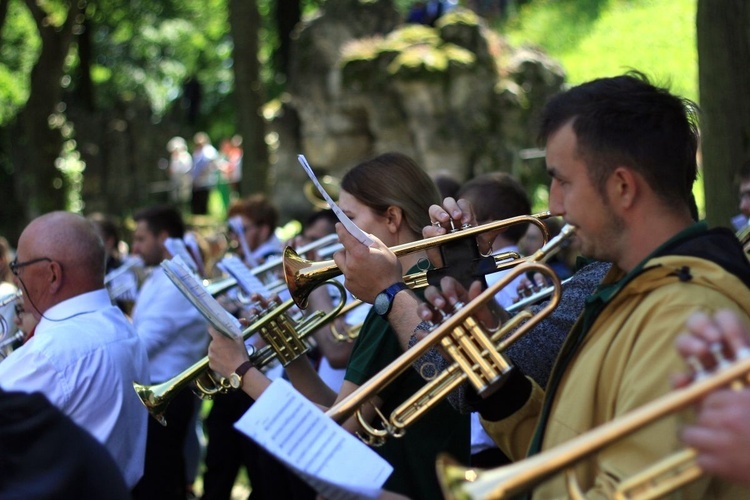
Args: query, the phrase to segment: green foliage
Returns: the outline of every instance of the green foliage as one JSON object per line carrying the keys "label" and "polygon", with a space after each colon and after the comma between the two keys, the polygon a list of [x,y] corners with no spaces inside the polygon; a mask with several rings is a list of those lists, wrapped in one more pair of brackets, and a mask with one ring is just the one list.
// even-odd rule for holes
{"label": "green foliage", "polygon": [[29,75],[33,66],[39,55],[41,44],[33,19],[25,6],[20,0],[11,0],[9,4],[8,16],[2,30],[2,41],[0,45],[0,102],[5,103],[0,109],[0,126],[5,124],[16,115],[19,109],[28,99],[29,91]]}
{"label": "green foliage", "polygon": [[560,60],[568,75],[568,83],[575,84],[598,77],[620,74],[630,69],[639,69],[661,84],[669,84],[672,90],[693,100],[697,100],[697,52],[695,38],[695,19],[697,4],[696,0],[535,0],[522,8],[518,16],[502,28],[514,45],[529,43],[540,46],[551,55]]}
{"label": "green foliage", "polygon": [[97,96],[100,105],[108,107],[119,101],[127,101],[139,98],[147,100],[156,115],[162,114],[180,96],[182,84],[189,77],[196,77],[204,89],[203,105],[210,109],[226,97],[233,85],[231,66],[232,46],[226,16],[226,0],[155,2],[131,2],[126,5],[113,0],[100,4],[99,8],[91,7],[88,14],[91,20],[96,59],[91,69],[91,78],[97,86]]}

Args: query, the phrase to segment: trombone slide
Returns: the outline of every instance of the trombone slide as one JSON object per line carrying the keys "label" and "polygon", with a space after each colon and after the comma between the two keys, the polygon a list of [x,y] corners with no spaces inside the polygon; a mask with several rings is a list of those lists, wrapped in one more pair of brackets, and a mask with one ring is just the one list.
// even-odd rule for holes
{"label": "trombone slide", "polygon": [[[613,443],[664,417],[684,409],[700,400],[712,391],[738,380],[747,382],[750,371],[750,356],[737,361],[709,376],[651,402],[619,418],[606,423],[559,446],[513,464],[486,471],[461,468],[448,457],[439,457],[437,464],[438,476],[446,498],[507,498],[527,491],[556,474],[571,468],[577,463]],[[702,473],[692,461],[692,450],[686,450],[673,457],[674,463],[653,469],[644,477],[635,476],[633,481],[626,481],[621,484],[622,498],[655,498],[698,477]],[[668,482],[646,487],[651,478],[666,472],[680,472],[680,479],[673,483]],[[634,492],[633,496],[625,496],[625,489]]]}

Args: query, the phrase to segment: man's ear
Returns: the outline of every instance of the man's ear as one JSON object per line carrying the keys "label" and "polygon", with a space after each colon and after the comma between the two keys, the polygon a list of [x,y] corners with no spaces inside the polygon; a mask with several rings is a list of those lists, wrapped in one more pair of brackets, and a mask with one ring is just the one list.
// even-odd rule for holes
{"label": "man's ear", "polygon": [[643,180],[636,172],[629,168],[624,166],[615,168],[607,182],[607,192],[611,203],[624,209],[631,208],[639,194],[640,184]]}
{"label": "man's ear", "polygon": [[62,286],[62,267],[60,263],[56,261],[48,262],[48,267],[50,271],[49,287],[49,291],[52,295],[58,292]]}

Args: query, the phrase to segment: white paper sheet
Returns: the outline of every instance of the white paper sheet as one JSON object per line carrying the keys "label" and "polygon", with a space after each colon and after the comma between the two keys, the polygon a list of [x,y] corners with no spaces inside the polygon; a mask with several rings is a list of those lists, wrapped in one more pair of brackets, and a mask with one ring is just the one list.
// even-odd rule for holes
{"label": "white paper sheet", "polygon": [[244,260],[247,266],[250,268],[256,267],[258,264],[257,260],[254,258],[246,240],[242,218],[239,215],[228,218],[228,224],[230,228],[236,235],[242,248]]}
{"label": "white paper sheet", "polygon": [[184,241],[178,238],[167,238],[165,241],[165,246],[168,252],[174,257],[179,257],[188,268],[194,273],[198,274],[198,267],[193,257],[190,253]]}
{"label": "white paper sheet", "polygon": [[285,379],[276,379],[235,425],[237,429],[247,435],[285,464],[319,493],[329,500],[369,499],[376,498],[382,493],[381,487],[394,468],[372,450],[329,418],[316,406],[300,394]]}
{"label": "white paper sheet", "polygon": [[245,293],[249,294],[256,293],[268,298],[271,294],[264,284],[258,279],[239,257],[233,255],[227,256],[217,263],[217,266],[223,271],[234,278]]}
{"label": "white paper sheet", "polygon": [[304,156],[300,154],[297,159],[303,167],[309,177],[336,215],[340,222],[344,225],[348,232],[354,236],[359,241],[368,247],[373,245],[373,240],[352,221],[348,217],[332,199],[319,182],[312,169]]}
{"label": "white paper sheet", "polygon": [[228,313],[210,294],[198,279],[188,270],[180,257],[173,257],[173,259],[163,261],[161,265],[167,276],[180,290],[183,294],[217,330],[227,336],[236,338],[242,336],[242,326],[237,318]]}

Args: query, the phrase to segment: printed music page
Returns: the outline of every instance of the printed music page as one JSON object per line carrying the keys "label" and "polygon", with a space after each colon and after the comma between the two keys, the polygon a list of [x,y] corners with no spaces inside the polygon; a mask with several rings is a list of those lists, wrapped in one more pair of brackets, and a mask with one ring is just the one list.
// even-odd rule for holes
{"label": "printed music page", "polygon": [[332,199],[319,182],[312,169],[304,156],[300,154],[297,159],[303,167],[308,176],[317,188],[339,220],[345,227],[350,234],[363,244],[369,247],[373,245],[372,239],[351,220]]}
{"label": "printed music page", "polygon": [[170,260],[165,260],[160,264],[166,275],[178,288],[183,294],[215,328],[223,334],[231,338],[242,337],[242,326],[239,321],[226,311],[210,294],[202,284],[190,271],[178,255]]}
{"label": "printed music page", "polygon": [[374,499],[382,493],[381,487],[393,470],[392,466],[358,439],[330,419],[316,406],[296,391],[289,382],[280,378],[274,381],[234,426],[250,437],[285,464],[327,500]]}

